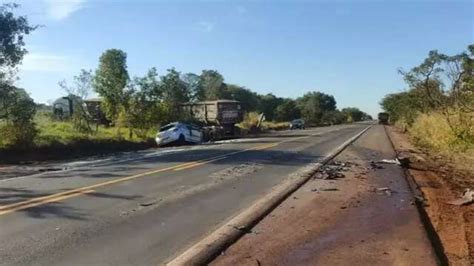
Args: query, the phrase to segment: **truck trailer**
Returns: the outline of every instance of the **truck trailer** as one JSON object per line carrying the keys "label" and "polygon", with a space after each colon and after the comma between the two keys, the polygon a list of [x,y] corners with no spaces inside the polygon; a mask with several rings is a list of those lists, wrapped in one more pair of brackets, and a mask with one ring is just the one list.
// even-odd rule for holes
{"label": "truck trailer", "polygon": [[240,135],[240,130],[235,125],[243,121],[243,111],[239,101],[231,100],[217,100],[215,101],[207,101],[181,104],[180,107],[184,117],[201,126],[203,130],[203,138],[205,141],[210,140],[218,140],[227,137],[234,137]]}

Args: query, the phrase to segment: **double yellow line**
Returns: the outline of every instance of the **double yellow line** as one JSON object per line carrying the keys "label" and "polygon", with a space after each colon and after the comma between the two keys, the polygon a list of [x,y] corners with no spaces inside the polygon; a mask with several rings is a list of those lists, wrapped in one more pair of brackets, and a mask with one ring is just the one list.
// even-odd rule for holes
{"label": "double yellow line", "polygon": [[172,170],[179,171],[199,166],[213,162],[225,159],[232,155],[254,150],[262,150],[277,146],[282,143],[287,142],[287,141],[266,144],[243,150],[232,152],[222,155],[201,160],[181,164],[169,167],[154,170],[130,176],[125,177],[103,182],[88,186],[70,190],[45,196],[42,196],[19,202],[6,205],[0,206],[0,216],[13,212],[33,207],[63,200],[81,195],[93,193],[95,189],[119,183],[135,179],[140,177]]}

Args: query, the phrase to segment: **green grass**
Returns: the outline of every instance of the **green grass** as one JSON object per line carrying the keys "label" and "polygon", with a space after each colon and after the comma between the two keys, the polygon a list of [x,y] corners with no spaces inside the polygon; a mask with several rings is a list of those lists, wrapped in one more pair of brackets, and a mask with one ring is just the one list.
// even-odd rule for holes
{"label": "green grass", "polygon": [[156,131],[152,129],[145,133],[145,138],[139,138],[136,134],[132,134],[132,138],[129,137],[129,128],[124,128],[108,127],[100,126],[96,129],[95,125],[93,125],[93,132],[90,134],[80,132],[74,128],[72,123],[67,121],[57,121],[52,119],[47,115],[43,114],[39,114],[35,117],[35,121],[38,130],[38,134],[35,140],[35,146],[39,147],[43,147],[56,144],[60,144],[67,145],[75,142],[87,140],[90,141],[116,141],[139,142],[143,142],[153,138]]}

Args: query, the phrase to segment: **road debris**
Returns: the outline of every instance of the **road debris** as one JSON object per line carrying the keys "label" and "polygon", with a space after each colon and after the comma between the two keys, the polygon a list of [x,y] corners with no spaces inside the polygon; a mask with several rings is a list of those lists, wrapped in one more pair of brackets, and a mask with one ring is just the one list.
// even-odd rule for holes
{"label": "road debris", "polygon": [[263,164],[257,163],[248,162],[239,165],[233,166],[211,174],[211,177],[220,180],[220,181],[233,178],[240,177],[251,174],[257,171],[262,168],[263,168]]}
{"label": "road debris", "polygon": [[377,162],[371,161],[370,164],[370,168],[368,169],[383,169],[385,168],[381,166],[376,163]]}
{"label": "road debris", "polygon": [[388,187],[380,187],[382,188],[377,188],[376,191],[378,192],[382,192],[388,196],[392,196],[391,195],[393,191]]}
{"label": "road debris", "polygon": [[247,234],[251,233],[258,234],[259,234],[259,232],[255,230],[253,230],[250,228],[246,226],[241,226],[231,225],[231,227],[239,231],[245,232]]}
{"label": "road debris", "polygon": [[395,164],[400,165],[400,163],[398,159],[396,158],[394,159],[384,159],[377,161],[377,163],[390,164]]}
{"label": "road debris", "polygon": [[473,202],[474,202],[474,190],[472,190],[468,188],[462,194],[460,198],[447,202],[448,204],[460,206],[469,204]]}
{"label": "road debris", "polygon": [[160,202],[161,201],[163,200],[161,199],[154,199],[156,200],[152,200],[145,202],[139,203],[139,206],[143,207],[147,207],[155,204]]}
{"label": "road debris", "polygon": [[324,188],[319,190],[323,191],[339,191],[339,189],[335,188]]}
{"label": "road debris", "polygon": [[322,167],[315,173],[314,178],[317,179],[325,179],[323,180],[333,179],[344,178],[345,176],[346,175],[341,172],[345,172],[350,170],[350,168],[357,165],[356,163],[348,162],[347,162],[334,161],[329,164]]}

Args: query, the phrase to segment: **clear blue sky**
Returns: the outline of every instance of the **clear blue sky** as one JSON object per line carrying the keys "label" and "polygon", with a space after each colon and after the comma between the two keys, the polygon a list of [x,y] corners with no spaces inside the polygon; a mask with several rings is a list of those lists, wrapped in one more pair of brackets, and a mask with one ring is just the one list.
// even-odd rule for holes
{"label": "clear blue sky", "polygon": [[16,13],[27,15],[31,23],[44,25],[25,39],[30,52],[26,57],[19,73],[19,85],[26,89],[37,102],[46,102],[64,94],[56,83],[63,79],[68,80],[82,68],[95,70],[100,55],[105,49],[118,48],[127,52],[130,76],[143,75],[150,67],[157,67],[161,75],[171,66],[182,72],[200,73],[202,69],[217,69],[225,78],[226,82],[241,85],[260,93],[272,93],[278,96],[295,98],[309,91],[318,90],[335,96],[339,108],[355,106],[373,115],[380,110],[378,102],[387,93],[403,90],[405,86],[401,77],[397,72],[398,68],[408,69],[421,61],[432,48],[449,54],[463,51],[469,43],[474,43],[474,1],[259,1],[182,1],[42,0],[32,1],[19,1],[22,6]]}

